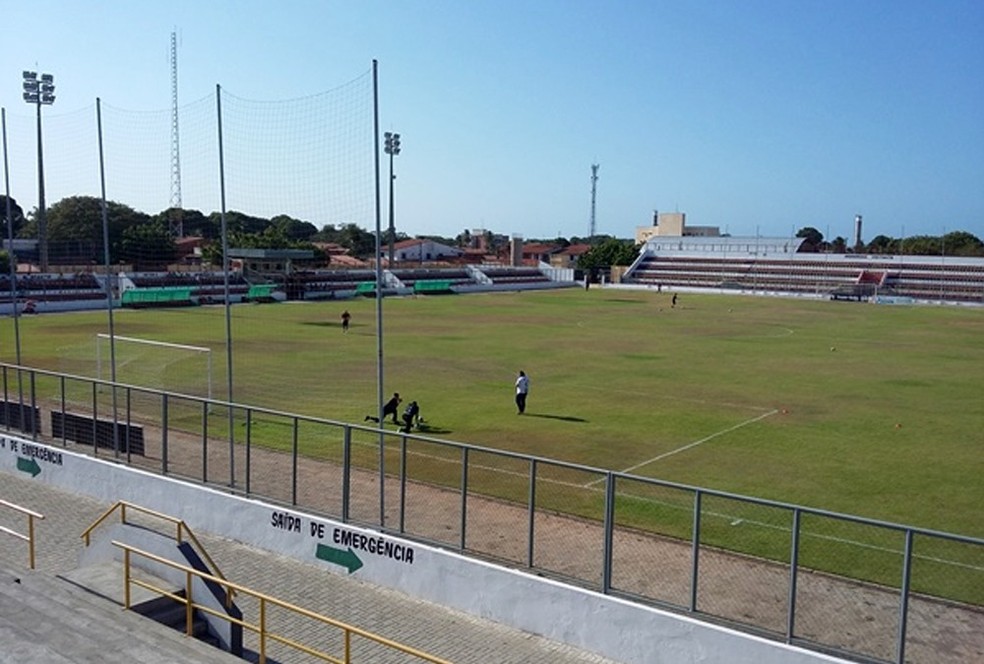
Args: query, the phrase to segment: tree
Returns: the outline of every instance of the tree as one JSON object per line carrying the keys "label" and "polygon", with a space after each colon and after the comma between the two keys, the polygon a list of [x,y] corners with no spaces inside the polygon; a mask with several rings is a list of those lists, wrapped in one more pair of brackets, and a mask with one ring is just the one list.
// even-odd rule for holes
{"label": "tree", "polygon": [[961,231],[954,231],[944,235],[941,249],[944,254],[954,256],[984,256],[984,242],[980,239],[969,232]]}
{"label": "tree", "polygon": [[131,225],[124,229],[118,253],[120,260],[137,266],[154,267],[165,265],[173,261],[176,255],[176,246],[168,226],[160,221]]}
{"label": "tree", "polygon": [[365,230],[353,223],[347,223],[338,228],[332,225],[326,225],[316,235],[311,237],[312,241],[332,242],[346,248],[353,255],[361,258],[370,257],[375,254],[375,235]]}
{"label": "tree", "polygon": [[578,260],[578,267],[587,270],[612,267],[617,265],[624,266],[631,265],[638,256],[639,248],[630,240],[621,240],[614,238],[609,238],[596,245],[582,255]]}
{"label": "tree", "polygon": [[[66,258],[76,261],[103,261],[102,199],[89,196],[76,196],[62,199],[47,209],[47,235],[53,256],[59,254],[58,245],[68,248],[61,252]],[[119,246],[124,229],[130,226],[150,222],[149,216],[120,203],[108,201],[106,206],[110,256],[112,262],[117,262]],[[37,219],[33,218],[23,225],[20,237],[38,237]]]}
{"label": "tree", "polygon": [[830,250],[834,253],[843,254],[847,253],[847,239],[841,236],[837,236],[833,241],[830,246]]}
{"label": "tree", "polygon": [[939,237],[923,235],[904,237],[900,253],[908,255],[941,255],[941,241]]}
{"label": "tree", "polygon": [[897,242],[893,239],[884,235],[878,235],[869,242],[867,248],[867,253],[878,254],[894,254],[897,248]]}
{"label": "tree", "polygon": [[153,222],[159,221],[169,225],[175,214],[180,216],[184,236],[195,236],[207,239],[213,239],[221,237],[221,224],[217,216],[214,220],[211,216],[206,216],[198,210],[170,208],[152,217]]}
{"label": "tree", "polygon": [[823,245],[824,238],[822,233],[814,227],[803,227],[796,234],[796,238],[805,238],[799,251],[809,253],[814,253],[819,251]]}
{"label": "tree", "polygon": [[[230,234],[234,232],[251,233],[262,233],[270,224],[270,220],[259,217],[255,217],[238,211],[228,211],[225,216],[227,232]],[[221,229],[221,213],[213,212],[210,216],[218,222]]]}
{"label": "tree", "polygon": [[[17,204],[16,200],[11,197],[9,200],[10,206],[10,212],[13,223],[13,233],[12,235],[16,237],[21,227],[25,222],[25,218],[22,208]],[[8,238],[7,225],[7,196],[0,194],[0,230],[2,228],[3,238]]]}
{"label": "tree", "polygon": [[279,215],[274,217],[270,220],[270,224],[266,230],[276,229],[282,236],[292,241],[308,241],[318,233],[317,227],[310,223],[295,219],[286,215]]}

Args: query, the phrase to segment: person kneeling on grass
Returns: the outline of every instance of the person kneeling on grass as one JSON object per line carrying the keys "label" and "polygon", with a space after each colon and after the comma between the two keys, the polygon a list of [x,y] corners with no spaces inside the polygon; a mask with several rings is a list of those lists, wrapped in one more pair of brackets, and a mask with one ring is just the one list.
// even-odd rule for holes
{"label": "person kneeling on grass", "polygon": [[[398,425],[400,424],[397,413],[399,404],[403,401],[398,393],[394,393],[393,397],[384,405],[382,412],[382,418],[385,420],[388,416],[392,416],[392,420],[394,424]],[[378,417],[371,415],[367,415],[364,421],[380,422]]]}
{"label": "person kneeling on grass", "polygon": [[419,407],[416,401],[411,401],[406,408],[402,416],[404,424],[400,431],[405,433],[409,433],[415,425],[419,428],[421,420]]}

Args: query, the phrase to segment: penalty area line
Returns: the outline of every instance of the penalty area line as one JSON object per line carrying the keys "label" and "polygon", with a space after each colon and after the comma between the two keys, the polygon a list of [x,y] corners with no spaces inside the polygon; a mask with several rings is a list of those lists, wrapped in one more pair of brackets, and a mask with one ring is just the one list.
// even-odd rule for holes
{"label": "penalty area line", "polygon": [[[778,413],[778,410],[773,409],[751,419],[739,423],[731,427],[714,433],[699,440],[695,441],[642,462],[620,471],[624,473],[628,473],[658,461],[679,453],[690,449],[707,442],[713,439],[764,419]],[[593,484],[604,480],[599,479],[592,482]]]}

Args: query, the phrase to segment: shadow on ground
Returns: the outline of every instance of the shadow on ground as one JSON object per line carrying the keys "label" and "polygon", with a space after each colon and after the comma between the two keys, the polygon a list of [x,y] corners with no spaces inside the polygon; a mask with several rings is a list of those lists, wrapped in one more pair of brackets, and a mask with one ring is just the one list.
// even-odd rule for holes
{"label": "shadow on ground", "polygon": [[526,417],[532,417],[572,422],[584,423],[588,421],[580,417],[546,414],[526,413]]}

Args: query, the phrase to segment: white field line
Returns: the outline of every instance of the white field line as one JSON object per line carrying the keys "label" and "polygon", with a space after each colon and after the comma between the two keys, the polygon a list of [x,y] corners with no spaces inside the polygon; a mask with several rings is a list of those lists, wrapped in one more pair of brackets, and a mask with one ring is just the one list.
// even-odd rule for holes
{"label": "white field line", "polygon": [[[753,418],[739,423],[726,429],[713,433],[706,437],[685,445],[642,462],[622,470],[621,472],[626,473],[631,472],[655,462],[705,443],[715,438],[766,418],[778,413],[778,410],[773,409]],[[596,483],[603,480],[596,480],[591,483]]]}
{"label": "white field line", "polygon": [[[861,548],[903,556],[903,551],[833,536],[812,533],[803,531],[803,537],[855,546]],[[777,530],[791,535],[791,528],[742,518],[718,512],[708,511],[705,515],[730,521],[734,525],[746,524],[763,528]],[[955,567],[968,569],[977,572],[984,572],[984,567],[916,554],[912,558]],[[681,507],[677,504],[643,497],[619,491],[616,496],[638,500],[651,504],[674,509],[691,511],[691,507]],[[585,484],[561,481],[540,477],[539,482],[575,489],[585,489],[600,493],[601,489],[593,487],[599,480]],[[529,474],[506,470],[481,464],[470,464],[471,467],[501,474],[528,479]],[[451,459],[424,453],[408,451],[409,456],[458,465],[461,459]],[[376,444],[356,442],[358,444],[376,448]]]}

